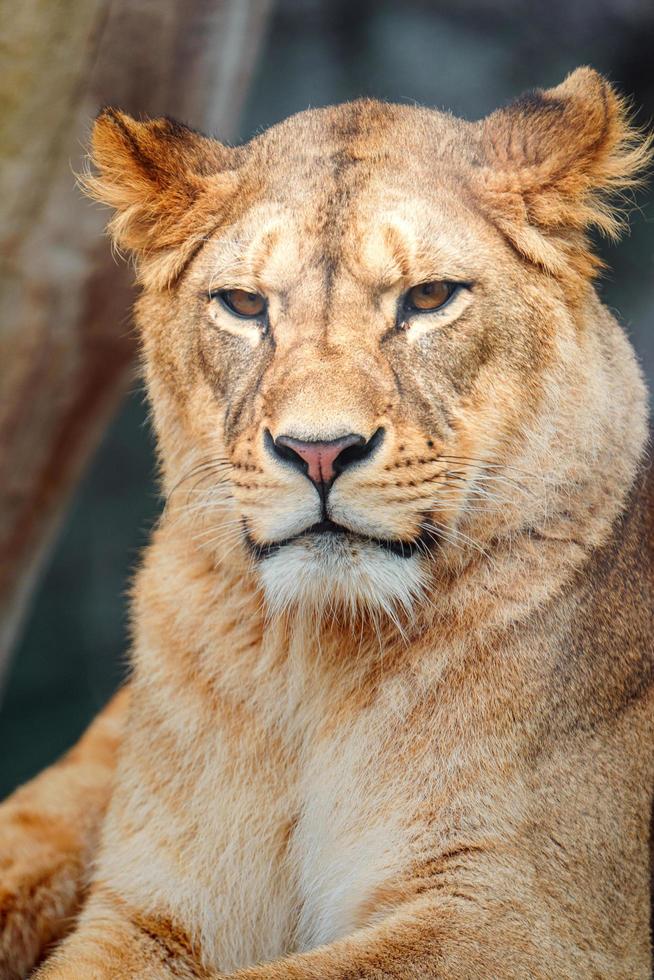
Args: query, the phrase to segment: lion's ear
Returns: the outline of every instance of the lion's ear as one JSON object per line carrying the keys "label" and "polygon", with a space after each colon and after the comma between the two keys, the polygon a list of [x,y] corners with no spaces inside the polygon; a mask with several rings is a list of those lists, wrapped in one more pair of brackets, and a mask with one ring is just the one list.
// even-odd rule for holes
{"label": "lion's ear", "polygon": [[131,253],[136,258],[140,279],[162,285],[170,282],[206,234],[212,221],[216,224],[226,201],[234,192],[238,183],[235,172],[237,152],[168,118],[138,121],[115,109],[107,108],[99,114],[93,129],[90,158],[95,169],[81,177],[83,189],[93,198],[115,210],[108,228],[116,247]]}
{"label": "lion's ear", "polygon": [[473,186],[500,228],[526,257],[557,274],[572,266],[580,273],[591,276],[601,263],[591,252],[585,233],[593,226],[612,238],[617,236],[623,224],[623,212],[618,205],[623,192],[637,184],[650,158],[651,141],[631,124],[625,103],[603,77],[588,67],[577,69],[555,88],[528,93],[479,123],[482,164],[473,178]]}

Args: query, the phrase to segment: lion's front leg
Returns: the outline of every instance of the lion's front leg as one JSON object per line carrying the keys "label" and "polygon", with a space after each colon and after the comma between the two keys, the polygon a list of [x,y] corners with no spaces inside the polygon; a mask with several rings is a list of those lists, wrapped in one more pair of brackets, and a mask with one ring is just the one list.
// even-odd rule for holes
{"label": "lion's front leg", "polygon": [[469,980],[480,978],[495,978],[503,980],[552,980],[556,978],[589,975],[583,972],[569,973],[556,951],[545,952],[546,937],[531,934],[524,923],[496,909],[493,915],[483,901],[457,895],[426,895],[393,913],[377,925],[355,932],[346,938],[303,954],[291,956],[273,963],[259,965],[232,973],[233,980],[394,980]]}
{"label": "lion's front leg", "polygon": [[392,912],[378,924],[354,931],[351,935],[311,951],[227,973],[203,964],[201,949],[191,941],[192,925],[174,922],[170,917],[136,909],[110,890],[99,886],[84,910],[77,931],[63,943],[33,980],[150,980],[292,980],[458,980],[492,977],[504,980],[554,980],[561,977],[609,976],[625,980],[648,975],[612,964],[607,972],[597,973],[583,949],[565,948],[520,905],[525,895],[500,902],[489,900],[488,895],[430,892]]}
{"label": "lion's front leg", "polygon": [[[229,975],[234,980],[415,980],[554,980],[600,977],[615,980],[649,980],[651,973],[650,957],[642,951],[629,958],[628,962],[572,939],[564,940],[549,928],[547,921],[523,906],[524,895],[507,896],[504,902],[489,902],[483,897],[433,894],[425,896],[391,915],[376,926],[358,931],[335,943],[272,963],[259,965]],[[211,980],[225,980],[222,976],[212,975]]]}
{"label": "lion's front leg", "polygon": [[0,977],[4,980],[25,977],[46,947],[62,935],[79,907],[86,881],[87,871],[94,853],[102,820],[109,800],[118,745],[121,738],[128,697],[127,688],[118,694],[90,727],[76,747],[58,763],[18,790],[0,806]]}
{"label": "lion's front leg", "polygon": [[651,955],[642,943],[626,954],[585,931],[583,918],[575,929],[563,910],[544,904],[530,868],[516,856],[500,865],[488,865],[481,874],[451,881],[418,894],[422,881],[407,882],[417,897],[399,904],[382,918],[327,945],[270,962],[247,967],[228,974],[220,971],[221,963],[204,954],[195,936],[194,923],[177,915],[141,909],[105,885],[98,883],[83,911],[76,932],[63,942],[33,980],[176,980],[297,980],[461,980],[492,977],[504,980],[557,980],[561,978],[610,977],[614,980],[647,980],[651,974]]}
{"label": "lion's front leg", "polygon": [[201,967],[199,951],[189,937],[190,933],[168,916],[146,912],[130,904],[108,887],[97,883],[92,889],[76,928],[52,954],[34,976],[34,980],[147,980],[213,980],[214,974]]}
{"label": "lion's front leg", "polygon": [[[81,915],[76,932],[63,942],[33,980],[133,980],[226,980],[227,976],[240,980],[349,980],[367,978],[410,980],[433,978],[495,977],[514,978],[556,976],[533,970],[538,960],[536,956],[528,961],[515,952],[516,938],[509,929],[500,947],[487,944],[482,937],[484,913],[480,905],[457,896],[426,896],[394,913],[378,925],[360,930],[344,939],[312,951],[227,974],[202,965],[202,954],[189,937],[192,930],[166,916],[146,913],[129,904],[110,889],[98,885]],[[516,947],[524,950],[525,936]]]}

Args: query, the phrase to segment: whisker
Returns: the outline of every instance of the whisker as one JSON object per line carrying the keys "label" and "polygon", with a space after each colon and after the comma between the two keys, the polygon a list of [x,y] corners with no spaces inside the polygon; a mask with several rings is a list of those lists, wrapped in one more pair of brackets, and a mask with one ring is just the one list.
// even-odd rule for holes
{"label": "whisker", "polygon": [[173,496],[180,487],[189,480],[197,476],[217,474],[221,474],[223,480],[227,481],[227,472],[233,469],[232,464],[224,457],[209,457],[197,463],[180,478],[167,495],[167,503],[171,500]]}
{"label": "whisker", "polygon": [[[533,490],[514,478],[503,475],[490,473],[483,473],[478,475],[474,479],[478,486],[492,483],[507,486],[520,492],[536,498],[537,494]],[[464,482],[471,478],[461,474],[451,476],[453,480]]]}
{"label": "whisker", "polygon": [[[242,540],[242,535],[237,527],[232,527],[223,532],[199,541],[204,547],[214,548],[224,546],[222,545],[233,543],[233,547]],[[233,549],[229,548],[227,553]],[[225,553],[221,553],[222,558]]]}
{"label": "whisker", "polygon": [[198,513],[206,513],[212,511],[224,511],[233,508],[235,501],[232,495],[217,498],[209,496],[209,492],[207,492],[204,499],[185,504],[183,509],[183,513],[191,515]]}
{"label": "whisker", "polygon": [[441,454],[436,459],[458,463],[470,464],[478,466],[513,470],[526,476],[537,479],[541,479],[541,476],[530,471],[502,462],[497,462],[477,457],[457,456],[455,455]]}
{"label": "whisker", "polygon": [[210,539],[215,540],[219,540],[223,537],[233,533],[235,528],[242,528],[242,519],[238,518],[216,527],[212,527],[193,534],[192,536],[194,540]]}
{"label": "whisker", "polygon": [[460,530],[450,527],[439,522],[433,518],[430,518],[429,522],[424,522],[422,526],[427,530],[432,530],[436,531],[453,545],[460,548],[463,552],[463,544],[471,547],[484,557],[495,567],[496,564],[492,557],[480,544]]}

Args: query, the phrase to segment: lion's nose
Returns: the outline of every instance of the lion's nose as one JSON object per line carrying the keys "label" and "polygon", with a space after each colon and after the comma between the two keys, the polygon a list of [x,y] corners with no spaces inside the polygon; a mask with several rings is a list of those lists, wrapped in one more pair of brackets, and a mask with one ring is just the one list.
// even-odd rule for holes
{"label": "lion's nose", "polygon": [[332,440],[322,441],[304,441],[289,435],[280,435],[274,441],[270,435],[269,444],[278,457],[291,464],[307,476],[319,490],[330,487],[334,480],[348,467],[369,457],[383,439],[383,429],[378,429],[368,441],[363,435],[352,433]]}

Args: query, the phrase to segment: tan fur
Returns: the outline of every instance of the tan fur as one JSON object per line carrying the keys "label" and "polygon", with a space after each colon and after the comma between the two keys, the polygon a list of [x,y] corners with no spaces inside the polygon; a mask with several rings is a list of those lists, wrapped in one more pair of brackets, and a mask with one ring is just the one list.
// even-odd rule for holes
{"label": "tan fur", "polygon": [[[649,824],[652,802],[652,488],[643,469],[647,395],[628,340],[593,291],[589,227],[613,233],[619,216],[605,195],[631,186],[648,155],[609,84],[582,68],[555,89],[534,94],[474,125],[428,110],[365,101],[299,114],[240,148],[227,149],[164,119],[142,124],[110,109],[96,123],[90,191],[117,210],[111,226],[118,246],[134,254],[144,294],[136,306],[168,505],[134,584],[134,678],[118,771],[90,889],[75,928],[37,974],[41,978],[278,978],[649,977]],[[329,494],[330,516],[353,536],[301,537],[321,516],[319,497],[306,478],[267,451],[263,433],[326,440],[354,431],[368,439],[382,427],[384,437],[371,457],[341,474]],[[436,279],[468,283],[439,314],[398,316],[398,299],[410,286]],[[268,297],[270,329],[233,317],[207,294],[236,286]],[[380,542],[419,542],[411,554],[395,555]]]}
{"label": "tan fur", "polygon": [[70,928],[79,909],[87,882],[90,863],[97,849],[100,826],[109,800],[118,744],[122,732],[128,695],[124,690],[115,697],[76,746],[57,764],[15,792],[0,808],[0,978],[8,980],[25,976],[46,947]]}

